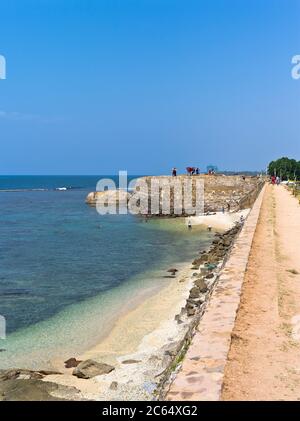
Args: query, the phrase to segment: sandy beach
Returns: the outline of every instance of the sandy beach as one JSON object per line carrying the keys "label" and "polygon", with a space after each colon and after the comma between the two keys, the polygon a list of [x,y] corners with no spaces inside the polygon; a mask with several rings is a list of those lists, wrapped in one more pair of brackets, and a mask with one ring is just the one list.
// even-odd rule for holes
{"label": "sandy beach", "polygon": [[[175,278],[170,278],[167,286],[161,289],[155,294],[141,301],[137,306],[121,316],[116,322],[108,335],[100,343],[75,358],[82,360],[91,359],[113,365],[116,369],[110,373],[86,380],[77,378],[72,375],[73,369],[65,369],[62,361],[55,361],[55,365],[64,375],[48,375],[44,380],[56,382],[63,385],[76,387],[83,395],[85,399],[108,400],[119,399],[123,400],[142,399],[151,399],[152,393],[155,388],[155,377],[161,374],[166,365],[165,348],[183,339],[189,325],[189,320],[181,324],[176,323],[175,317],[185,305],[194,281],[193,273],[195,272],[191,262],[187,262],[175,265],[179,269]],[[242,214],[246,218],[248,210],[236,213],[225,214],[219,213],[212,215],[193,218],[193,225],[215,226],[221,232],[235,225]],[[117,384],[117,390],[111,390],[111,384]]]}
{"label": "sandy beach", "polygon": [[[110,374],[91,379],[79,379],[72,375],[73,369],[65,369],[62,361],[53,361],[53,366],[65,374],[62,375],[51,375],[46,377],[45,381],[52,381],[63,385],[75,387],[82,392],[87,399],[116,399],[116,396],[122,399],[149,398],[149,393],[151,389],[143,391],[143,384],[153,379],[155,372],[160,372],[161,349],[170,342],[178,340],[183,331],[184,327],[177,324],[174,318],[184,305],[192,285],[191,271],[191,263],[187,262],[177,266],[179,270],[175,278],[170,279],[168,285],[152,296],[143,300],[134,308],[119,318],[110,332],[105,339],[95,346],[75,358],[82,360],[91,359],[114,365],[116,369]],[[118,380],[119,388],[118,393],[109,389],[110,384]],[[134,360],[139,362],[135,364],[121,364],[127,360]],[[127,385],[129,381],[139,386],[132,388]],[[155,354],[159,355],[156,359]]]}
{"label": "sandy beach", "polygon": [[199,216],[194,216],[187,218],[191,223],[193,225],[199,225],[210,226],[217,230],[226,230],[231,228],[236,223],[240,221],[241,217],[245,219],[249,213],[249,209],[245,209],[237,212],[216,212],[212,214]]}

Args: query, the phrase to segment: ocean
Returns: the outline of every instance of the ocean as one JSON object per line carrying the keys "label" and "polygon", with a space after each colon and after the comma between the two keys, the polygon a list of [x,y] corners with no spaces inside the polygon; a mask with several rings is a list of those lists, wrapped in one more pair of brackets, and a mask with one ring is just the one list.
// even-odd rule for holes
{"label": "ocean", "polygon": [[188,230],[183,219],[179,218],[145,220],[131,215],[99,215],[95,209],[85,204],[85,198],[88,192],[95,190],[97,181],[104,176],[0,176],[0,315],[5,316],[7,337],[0,340],[0,368],[18,366],[38,368],[42,365],[46,366],[49,359],[57,357],[57,352],[66,357],[84,350],[96,344],[130,302],[143,293],[153,293],[171,280],[164,277],[171,266],[189,261],[210,244],[213,234],[199,227]]}

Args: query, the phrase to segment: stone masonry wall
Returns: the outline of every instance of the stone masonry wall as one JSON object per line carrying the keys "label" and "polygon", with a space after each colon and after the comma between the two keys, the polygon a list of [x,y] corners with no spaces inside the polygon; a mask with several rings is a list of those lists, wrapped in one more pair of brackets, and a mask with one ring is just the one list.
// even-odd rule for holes
{"label": "stone masonry wall", "polygon": [[[151,188],[155,188],[153,183],[159,183],[159,202],[156,216],[176,216],[174,210],[174,203],[180,199],[183,192],[184,186],[187,181],[192,181],[192,203],[195,207],[196,199],[196,182],[200,180],[204,185],[204,212],[217,212],[223,209],[234,211],[252,206],[256,198],[264,183],[264,178],[252,177],[213,175],[198,175],[192,176],[184,175],[180,175],[176,177],[166,176],[152,176],[142,177],[137,180],[140,185],[145,184],[147,188],[145,192],[140,194],[144,199],[143,204],[140,209],[140,214],[152,215],[151,212]],[[122,191],[108,191],[101,192],[92,192],[87,196],[86,201],[89,205],[95,206],[98,200],[106,200],[110,203],[113,199],[118,205],[120,193],[124,202],[129,201],[133,194]],[[163,209],[163,199],[170,194],[170,209]],[[189,213],[182,200],[182,205],[183,212],[180,216],[194,215]],[[179,183],[179,189],[168,188],[173,183]]]}
{"label": "stone masonry wall", "polygon": [[[192,179],[193,185],[193,197],[195,200],[195,188],[196,180],[202,179],[204,183],[204,212],[214,212],[221,211],[223,207],[227,210],[229,204],[231,210],[238,210],[247,207],[251,207],[253,203],[264,183],[262,179],[258,177],[227,176],[217,175],[206,175],[192,176],[182,175],[176,177],[176,181],[180,180],[183,186],[185,180]],[[141,178],[146,181],[149,187],[151,184],[151,180],[156,179],[162,181],[170,182],[174,181],[174,177],[164,176],[157,177],[151,176]],[[173,215],[174,196],[171,190],[171,206],[170,215]],[[162,213],[160,208],[160,214]]]}

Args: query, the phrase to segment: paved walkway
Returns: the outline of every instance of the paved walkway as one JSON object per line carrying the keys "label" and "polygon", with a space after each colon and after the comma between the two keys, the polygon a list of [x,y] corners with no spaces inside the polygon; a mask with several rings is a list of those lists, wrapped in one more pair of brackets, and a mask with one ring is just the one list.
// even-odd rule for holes
{"label": "paved walkway", "polygon": [[269,186],[265,190],[260,216],[251,251],[247,272],[243,286],[241,302],[236,321],[228,360],[225,371],[222,400],[300,400],[300,206],[297,200],[282,186]]}
{"label": "paved walkway", "polygon": [[300,400],[300,206],[297,200],[282,186],[267,185],[256,202],[249,216],[227,263],[183,362],[181,370],[177,375],[167,395],[166,400]]}
{"label": "paved walkway", "polygon": [[185,357],[180,371],[171,386],[166,398],[168,400],[217,400],[221,399],[224,371],[231,341],[231,337],[239,304],[242,287],[252,242],[260,211],[264,189],[256,201],[233,248],[230,257],[221,273],[208,305]]}

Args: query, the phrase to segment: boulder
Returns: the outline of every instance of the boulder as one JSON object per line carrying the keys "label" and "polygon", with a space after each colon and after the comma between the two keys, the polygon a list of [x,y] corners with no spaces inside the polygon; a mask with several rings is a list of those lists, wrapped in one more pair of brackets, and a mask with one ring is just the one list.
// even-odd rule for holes
{"label": "boulder", "polygon": [[208,254],[202,254],[198,260],[199,260],[200,264],[205,263],[208,259],[209,258]]}
{"label": "boulder", "polygon": [[109,389],[113,390],[117,390],[118,386],[118,382],[117,381],[113,381],[110,385]]}
{"label": "boulder", "polygon": [[196,311],[197,310],[193,307],[188,307],[187,310],[187,316],[190,317],[194,315],[195,315]]}
{"label": "boulder", "polygon": [[68,387],[51,382],[47,382],[39,379],[12,379],[0,382],[0,401],[47,401],[70,400],[81,400],[81,398],[79,390],[73,387]]}
{"label": "boulder", "polygon": [[233,239],[227,238],[229,239],[225,239],[223,243],[225,245],[223,246],[230,247],[231,246],[232,240]]}
{"label": "boulder", "polygon": [[184,345],[184,340],[180,340],[178,341],[174,341],[169,343],[163,347],[164,353],[169,356],[173,357],[177,355]]}
{"label": "boulder", "polygon": [[72,374],[77,377],[87,379],[100,375],[107,374],[114,370],[114,367],[105,363],[97,362],[91,359],[90,359],[80,362],[77,367],[73,370]]}
{"label": "boulder", "polygon": [[198,298],[194,299],[188,298],[186,301],[186,308],[188,308],[188,306],[197,307],[201,305],[200,299]]}
{"label": "boulder", "polygon": [[174,320],[177,321],[177,324],[182,324],[183,322],[180,317],[180,314],[179,314],[175,315],[175,316]]}
{"label": "boulder", "polygon": [[0,370],[0,381],[4,381],[20,379],[41,379],[45,377],[46,375],[57,374],[63,374],[57,371],[46,371],[48,370],[35,371],[27,369],[9,369],[7,370]]}
{"label": "boulder", "polygon": [[65,368],[73,368],[78,366],[82,361],[83,360],[77,360],[77,359],[73,357],[71,358],[70,358],[64,362],[65,366]]}
{"label": "boulder", "polygon": [[195,286],[200,290],[198,291],[202,293],[207,291],[207,286],[204,280],[202,279],[204,278],[200,278],[195,281]]}
{"label": "boulder", "polygon": [[89,193],[86,198],[86,202],[88,205],[95,206],[99,203],[108,203],[112,205],[119,205],[121,201],[121,203],[127,204],[128,201],[131,196],[131,194],[125,191],[121,190],[107,190],[103,191],[98,191]]}
{"label": "boulder", "polygon": [[225,250],[218,250],[217,254],[216,252],[216,257],[220,259],[219,260],[223,258],[224,256],[225,258],[226,252]]}
{"label": "boulder", "polygon": [[193,299],[194,298],[198,298],[200,293],[200,291],[198,287],[194,287],[190,290],[190,294],[189,297]]}
{"label": "boulder", "polygon": [[193,266],[199,266],[201,263],[201,258],[196,258],[198,259],[194,259],[194,261],[192,263]]}

